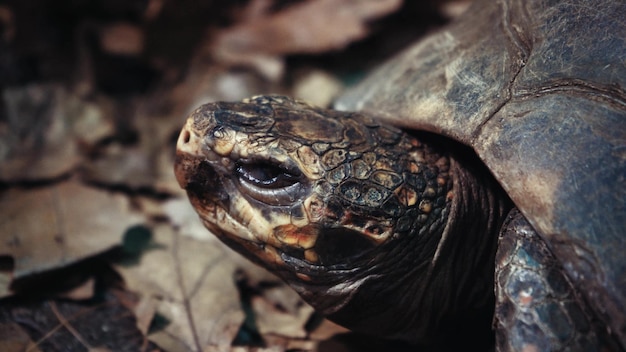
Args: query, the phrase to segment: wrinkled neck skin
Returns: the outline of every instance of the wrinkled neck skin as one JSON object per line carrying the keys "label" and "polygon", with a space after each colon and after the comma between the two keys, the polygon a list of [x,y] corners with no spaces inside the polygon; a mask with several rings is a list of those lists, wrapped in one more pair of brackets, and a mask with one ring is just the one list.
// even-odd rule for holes
{"label": "wrinkled neck skin", "polygon": [[440,224],[433,224],[424,241],[415,239],[400,245],[395,244],[386,255],[388,260],[380,260],[366,270],[347,274],[334,286],[316,291],[314,287],[291,283],[306,301],[326,314],[328,318],[355,331],[379,336],[385,338],[403,340],[413,344],[444,346],[459,344],[491,343],[494,337],[490,328],[494,305],[493,288],[493,278],[497,235],[504,216],[510,208],[510,204],[488,172],[474,170],[451,158],[451,172],[453,180],[454,198],[450,205],[448,218]]}

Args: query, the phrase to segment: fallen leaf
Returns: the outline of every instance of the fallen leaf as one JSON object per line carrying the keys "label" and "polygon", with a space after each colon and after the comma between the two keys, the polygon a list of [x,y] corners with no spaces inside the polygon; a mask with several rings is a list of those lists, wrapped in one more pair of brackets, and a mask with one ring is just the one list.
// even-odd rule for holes
{"label": "fallen leaf", "polygon": [[335,335],[349,332],[350,330],[339,325],[329,320],[324,319],[317,328],[312,331],[310,335],[311,339],[319,341],[328,339]]}
{"label": "fallen leaf", "polygon": [[64,174],[76,166],[80,159],[77,148],[71,137],[73,132],[64,119],[63,103],[67,96],[65,89],[57,85],[32,85],[24,87],[6,88],[3,93],[4,102],[8,117],[6,121],[0,121],[0,180],[11,182],[26,180],[54,178]]}
{"label": "fallen leaf", "polygon": [[97,158],[85,162],[82,169],[82,176],[84,180],[102,185],[113,186],[123,186],[135,190],[140,189],[151,188],[154,182],[155,174],[151,159],[150,150],[146,150],[136,146],[129,147],[116,143],[108,146],[101,151],[101,155]]}
{"label": "fallen leaf", "polygon": [[[415,23],[421,23],[406,6],[398,17],[375,23],[379,46],[361,42],[351,47],[365,46],[347,55],[334,52],[366,36],[371,22],[396,9],[401,0],[249,0],[222,4],[213,1],[199,7],[182,2],[132,0],[124,2],[104,2],[96,7],[108,18],[94,20],[94,9],[68,4],[49,4],[30,14],[30,7],[22,4],[0,5],[0,47],[0,69],[11,81],[2,87],[0,107],[0,213],[0,292],[14,296],[0,301],[0,350],[48,349],[53,346],[93,351],[138,350],[150,345],[141,340],[147,333],[170,351],[283,351],[287,350],[358,351],[371,346],[358,335],[356,349],[340,337],[334,345],[322,341],[344,330],[325,321],[311,331],[310,308],[275,277],[226,248],[200,224],[172,174],[175,138],[189,112],[205,102],[239,99],[261,93],[294,94],[323,106],[333,97],[338,81],[322,72],[344,76],[343,66],[359,75],[376,60],[363,52],[380,58],[403,38],[416,36]],[[66,278],[65,270],[54,270],[71,262],[80,269],[91,268],[94,262],[88,258],[116,245],[147,233],[142,249],[125,248],[136,254],[135,261],[116,265],[130,287],[141,295],[141,301],[131,304],[118,297],[115,304],[93,310],[87,298],[94,292],[84,285],[85,292],[71,292],[71,299],[56,300],[56,315],[47,300],[11,308],[11,322],[4,321],[7,302],[36,292],[57,293],[59,278]],[[236,334],[242,331],[244,317],[254,319],[261,346],[231,346]],[[142,213],[154,227],[129,228],[128,220],[134,210]],[[409,18],[410,28],[405,32],[383,30],[400,17]],[[236,281],[244,272],[250,295],[244,312],[241,288]],[[69,177],[121,191],[112,193],[71,181],[72,188],[65,183]],[[116,343],[119,348],[90,340],[90,335]],[[143,345],[127,344],[123,332],[129,333]],[[39,286],[18,285],[26,280],[13,280],[15,274]],[[47,270],[54,271],[54,278],[42,283]],[[91,223],[104,215],[106,226]],[[92,320],[109,323],[91,326]],[[17,293],[7,291],[12,282]],[[116,330],[118,324],[129,328]]]}
{"label": "fallen leaf", "polygon": [[6,5],[0,5],[0,23],[3,27],[3,32],[1,37],[5,42],[10,42],[14,39],[16,30],[15,25],[15,20],[14,15],[10,7]]}
{"label": "fallen leaf", "polygon": [[3,297],[11,294],[10,286],[13,279],[13,277],[11,273],[5,271],[1,271],[3,272],[0,272],[0,297]]}
{"label": "fallen leaf", "polygon": [[8,321],[6,322],[0,322],[0,350],[6,352],[22,352],[26,351],[33,352],[42,352],[37,346],[34,341],[32,341],[26,332],[16,323]]}
{"label": "fallen leaf", "polygon": [[[254,264],[247,259],[224,244],[202,224],[198,215],[186,197],[184,198],[173,198],[163,203],[163,211],[169,221],[183,237],[190,237],[218,248],[226,253],[228,261],[234,263],[234,266],[242,270],[242,272],[248,285],[253,286],[257,286],[266,283],[276,283],[281,282],[278,277],[259,266]],[[292,291],[291,289],[287,288],[287,290]]]}
{"label": "fallen leaf", "polygon": [[100,31],[100,43],[102,50],[103,50],[111,54],[126,55],[139,55],[144,48],[144,34],[139,26],[126,22],[117,22],[103,27]]}
{"label": "fallen leaf", "polygon": [[148,191],[154,193],[181,194],[182,192],[176,181],[172,168],[175,148],[175,140],[172,136],[177,136],[186,116],[182,115],[172,119],[172,115],[165,116],[153,115],[148,111],[144,111],[133,116],[133,132],[137,137],[137,141],[133,143],[114,142],[99,148],[95,157],[84,161],[81,168],[81,177],[86,181],[110,187],[119,187],[136,191]]}
{"label": "fallen leaf", "polygon": [[471,4],[473,2],[470,0],[448,0],[439,2],[439,9],[442,15],[451,20],[456,18],[463,14]]}
{"label": "fallen leaf", "polygon": [[[184,198],[174,198],[163,203],[162,208],[164,212],[172,224],[178,229],[180,233],[195,239],[213,242],[218,242],[218,239],[210,232],[206,229],[199,219],[198,215],[189,201],[186,197]],[[216,243],[215,246],[222,246]]]}
{"label": "fallen leaf", "polygon": [[399,0],[348,0],[344,1],[328,0],[314,0],[299,2],[278,12],[250,18],[216,34],[214,45],[210,50],[215,58],[225,63],[252,66],[268,77],[276,79],[282,71],[282,57],[286,54],[317,53],[340,49],[357,40],[364,38],[368,33],[367,23],[373,19],[381,17],[398,9],[403,1]]}
{"label": "fallen leaf", "polygon": [[82,159],[80,148],[88,147],[113,133],[113,125],[102,109],[106,104],[94,104],[69,93],[61,85],[49,84],[35,84],[26,86],[4,89],[2,96],[7,114],[6,120],[0,119],[0,181],[13,182],[36,181],[54,179],[70,172]]}
{"label": "fallen leaf", "polygon": [[121,273],[130,289],[141,294],[143,300],[155,300],[157,312],[169,323],[162,329],[150,334],[150,339],[169,351],[202,351],[210,345],[227,350],[235,336],[244,318],[240,305],[239,295],[234,282],[233,275],[236,269],[233,263],[227,260],[228,255],[220,247],[182,235],[166,225],[158,225],[153,230],[150,248],[143,252],[136,263],[116,265],[117,270]]}
{"label": "fallen leaf", "polygon": [[94,294],[95,290],[95,278],[90,278],[84,282],[84,283],[65,292],[60,293],[55,297],[68,299],[73,300],[86,300],[92,298]]}
{"label": "fallen leaf", "polygon": [[154,319],[156,313],[157,303],[155,299],[141,299],[137,305],[134,310],[135,315],[137,319],[137,326],[144,335],[148,335],[148,332],[151,324]]}
{"label": "fallen leaf", "polygon": [[277,308],[276,304],[265,299],[261,296],[257,296],[252,298],[252,307],[255,313],[256,321],[259,332],[262,335],[269,334],[292,338],[305,338],[307,335],[305,328],[306,323],[314,311],[312,307],[301,303],[300,308],[294,312],[285,311]]}
{"label": "fallen leaf", "polygon": [[85,350],[93,352],[100,351],[162,351],[156,345],[149,343],[137,328],[135,319],[129,309],[122,304],[113,290],[102,292],[101,298],[88,301],[76,301],[64,299],[39,300],[27,299],[0,300],[0,347],[3,352],[12,350],[3,348],[13,346],[20,349],[13,349],[13,351],[56,351]]}
{"label": "fallen leaf", "polygon": [[[314,309],[305,304],[295,292],[272,274],[252,263],[223,244],[202,225],[197,214],[185,198],[169,200],[163,203],[163,212],[172,226],[164,224],[155,226],[149,242],[138,255],[137,260],[126,263],[122,262],[115,264],[130,289],[141,295],[143,304],[155,306],[157,316],[168,322],[162,329],[152,333],[150,339],[169,351],[219,351],[230,350],[246,316],[244,305],[249,303],[251,318],[256,321],[255,329],[271,348],[271,341],[281,344],[280,351],[294,338],[305,341],[307,333],[305,326]],[[247,292],[255,292],[251,297],[245,298],[238,288],[243,279]],[[242,299],[250,301],[242,304]]]}
{"label": "fallen leaf", "polygon": [[31,274],[61,267],[102,252],[120,244],[123,234],[131,227],[139,224],[143,221],[141,216],[130,211],[128,199],[122,195],[85,186],[75,181],[66,181],[51,186],[31,189],[11,188],[0,193],[0,254],[12,257],[14,261],[14,279]]}
{"label": "fallen leaf", "polygon": [[278,335],[266,335],[265,338],[268,347],[264,348],[253,349],[241,349],[237,351],[245,352],[253,351],[272,352],[297,351],[308,351],[331,352],[335,351],[320,351],[316,349],[317,344],[316,341],[301,339],[286,338],[286,337]]}

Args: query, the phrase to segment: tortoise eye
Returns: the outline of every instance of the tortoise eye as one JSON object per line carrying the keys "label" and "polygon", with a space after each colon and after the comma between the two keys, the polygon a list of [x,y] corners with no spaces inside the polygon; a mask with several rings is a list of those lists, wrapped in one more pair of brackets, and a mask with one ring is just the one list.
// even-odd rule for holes
{"label": "tortoise eye", "polygon": [[290,171],[275,165],[267,163],[255,163],[251,164],[239,164],[235,169],[239,182],[240,190],[249,197],[266,204],[280,206],[284,206],[292,204],[302,197],[306,187],[301,181],[302,175],[297,171]]}
{"label": "tortoise eye", "polygon": [[286,170],[271,164],[241,164],[237,166],[236,171],[241,181],[247,182],[257,187],[272,189],[278,189],[287,187],[298,182],[299,176],[289,172]]}

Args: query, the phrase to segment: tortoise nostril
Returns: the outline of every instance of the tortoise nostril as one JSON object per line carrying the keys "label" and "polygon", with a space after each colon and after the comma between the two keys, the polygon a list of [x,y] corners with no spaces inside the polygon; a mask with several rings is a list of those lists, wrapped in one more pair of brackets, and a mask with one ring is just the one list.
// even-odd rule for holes
{"label": "tortoise nostril", "polygon": [[181,138],[183,143],[185,144],[189,142],[190,140],[190,134],[187,130],[183,130]]}
{"label": "tortoise nostril", "polygon": [[176,148],[178,152],[190,154],[195,155],[198,151],[199,146],[194,135],[192,135],[192,131],[185,127],[181,131],[178,137],[177,143],[176,144]]}

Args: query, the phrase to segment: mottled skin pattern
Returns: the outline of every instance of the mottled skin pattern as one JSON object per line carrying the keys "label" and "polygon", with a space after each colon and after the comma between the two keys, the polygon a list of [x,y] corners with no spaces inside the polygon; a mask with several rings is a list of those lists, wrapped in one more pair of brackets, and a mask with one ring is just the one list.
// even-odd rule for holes
{"label": "mottled skin pattern", "polygon": [[[277,273],[323,314],[356,330],[423,343],[438,343],[445,336],[466,336],[466,341],[488,341],[491,312],[493,308],[492,282],[496,232],[506,207],[506,199],[495,196],[489,186],[491,179],[479,173],[480,180],[463,168],[447,153],[442,153],[393,127],[383,126],[364,115],[323,110],[283,97],[257,97],[246,103],[220,103],[204,105],[191,115],[179,139],[176,174],[206,226],[227,243],[258,263]],[[467,328],[477,321],[479,329]]]}
{"label": "mottled skin pattern", "polygon": [[434,351],[471,347],[483,351],[494,345],[492,325],[495,329],[499,351],[585,350],[594,351],[617,349],[547,247],[521,214],[514,210],[504,222],[511,203],[474,155],[458,144],[426,134],[411,135],[361,114],[321,109],[281,96],[261,96],[239,103],[208,103],[192,113],[178,139],[176,175],[205,225],[223,241],[253,261],[278,274],[322,314],[354,330],[393,339],[399,339]]}

